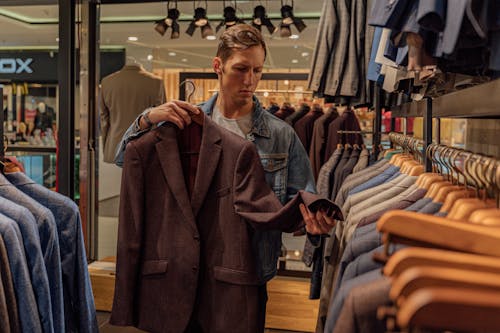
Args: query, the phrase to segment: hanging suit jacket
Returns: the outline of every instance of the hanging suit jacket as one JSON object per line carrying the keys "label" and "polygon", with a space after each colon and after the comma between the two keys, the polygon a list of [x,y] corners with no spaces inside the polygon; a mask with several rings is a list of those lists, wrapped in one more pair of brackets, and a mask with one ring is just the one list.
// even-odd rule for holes
{"label": "hanging suit jacket", "polygon": [[147,108],[159,105],[165,102],[165,92],[162,79],[144,70],[141,66],[133,65],[126,65],[121,70],[103,78],[101,85],[100,100],[100,115],[104,162],[113,163],[117,146],[120,142],[123,135],[129,126],[134,121],[137,116]]}
{"label": "hanging suit jacket", "polygon": [[16,333],[21,332],[17,304],[13,282],[8,259],[8,254],[2,237],[0,237],[0,270],[1,274],[0,281],[0,290],[1,296],[5,301],[3,309],[1,304],[0,307],[0,326],[1,332],[5,332]]}
{"label": "hanging suit jacket", "polygon": [[[303,202],[311,208],[328,201],[317,201],[317,196],[302,191],[282,209],[282,205],[267,184],[259,157],[253,144],[214,124],[209,118],[205,116],[197,166],[193,183],[191,172],[188,179],[184,177],[179,148],[178,129],[171,124],[166,124],[129,143],[126,150],[121,192],[115,294],[110,324],[131,325],[150,332],[183,332],[190,321],[198,322],[204,332],[228,332],[253,333],[259,331],[258,306],[263,303],[257,292],[259,287],[251,241],[255,228],[278,229],[292,233],[303,225],[298,203]],[[329,208],[333,208],[336,218],[342,218],[339,208],[329,202]]]}

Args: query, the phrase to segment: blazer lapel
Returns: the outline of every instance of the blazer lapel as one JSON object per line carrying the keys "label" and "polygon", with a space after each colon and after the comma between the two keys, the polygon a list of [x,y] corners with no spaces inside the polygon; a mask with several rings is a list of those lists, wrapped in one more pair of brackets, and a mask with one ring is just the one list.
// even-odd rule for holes
{"label": "blazer lapel", "polygon": [[204,201],[211,183],[219,161],[221,150],[219,130],[213,122],[207,117],[205,117],[201,144],[196,177],[192,197],[191,204],[194,216],[196,217],[202,204]]}
{"label": "blazer lapel", "polygon": [[173,126],[169,125],[165,125],[158,129],[158,137],[160,140],[155,146],[158,154],[163,173],[170,188],[177,202],[180,209],[191,227],[195,230],[197,230],[196,225],[187,190],[179,153],[177,137],[177,129]]}

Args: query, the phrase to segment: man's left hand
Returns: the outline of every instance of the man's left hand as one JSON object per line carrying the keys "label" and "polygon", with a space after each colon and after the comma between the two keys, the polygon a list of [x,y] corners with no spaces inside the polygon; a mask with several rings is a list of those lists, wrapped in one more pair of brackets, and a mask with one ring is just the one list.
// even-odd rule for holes
{"label": "man's left hand", "polygon": [[306,230],[309,234],[315,235],[328,234],[331,229],[335,226],[335,220],[331,217],[329,217],[325,211],[319,210],[315,213],[311,212],[304,204],[300,204],[300,210],[302,215],[305,222],[305,226]]}

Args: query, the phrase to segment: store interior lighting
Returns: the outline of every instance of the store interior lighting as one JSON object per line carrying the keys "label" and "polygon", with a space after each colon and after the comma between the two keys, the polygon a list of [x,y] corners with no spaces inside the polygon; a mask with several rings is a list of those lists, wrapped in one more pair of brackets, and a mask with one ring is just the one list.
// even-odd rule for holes
{"label": "store interior lighting", "polygon": [[[213,31],[209,23],[206,12],[206,8],[197,7],[194,11],[194,17],[187,29],[186,32],[188,35],[192,36],[197,27],[200,27],[201,33],[203,39],[212,39],[208,38],[214,36]],[[205,5],[207,6],[207,1],[205,1]]]}
{"label": "store interior lighting", "polygon": [[[292,26],[295,26],[299,33],[307,27],[302,18],[295,17],[293,10],[293,0],[289,3],[285,0],[281,0],[281,16],[282,18],[278,28],[274,25],[267,15],[266,8],[262,5],[257,5],[254,9],[251,25],[261,31],[264,25],[272,36],[277,30],[282,38],[288,38],[297,39],[299,35],[292,32]],[[234,5],[226,6],[226,2],[223,1],[224,10],[223,13],[223,19],[217,26],[214,33],[207,16],[207,0],[205,0],[205,8],[201,7],[194,8],[198,1],[193,1],[193,7],[194,11],[193,20],[190,22],[186,32],[191,37],[199,26],[203,40],[204,39],[212,40],[216,39],[215,33],[218,33],[223,27],[228,28],[244,21],[237,16],[237,4],[236,0],[234,1]],[[168,14],[166,18],[156,21],[154,29],[163,36],[170,27],[172,31],[170,39],[177,39],[180,35],[180,27],[178,21],[180,16],[180,12],[177,8],[177,0],[169,0],[167,3]],[[175,8],[170,8],[170,2],[175,2]]]}
{"label": "store interior lighting", "polygon": [[282,21],[280,25],[280,37],[291,37],[291,30],[290,26],[293,24],[300,33],[307,27],[302,19],[295,17],[293,11],[293,0],[291,5],[283,5],[283,0],[281,10]]}
{"label": "store interior lighting", "polygon": [[[236,5],[235,7],[227,6],[224,7],[223,16],[224,18],[219,24],[216,28],[216,32],[220,32],[218,31],[225,25],[226,29],[238,23],[244,23],[243,19],[238,18],[236,14]],[[225,6],[225,1],[224,4]]]}
{"label": "store interior lighting", "polygon": [[273,34],[277,29],[273,24],[269,18],[268,18],[265,7],[261,5],[259,5],[254,8],[254,13],[253,18],[252,25],[260,31],[263,25],[266,26],[270,34]]}
{"label": "store interior lighting", "polygon": [[175,39],[179,38],[180,32],[180,27],[178,21],[180,14],[177,8],[177,1],[175,1],[175,8],[169,8],[170,4],[170,0],[167,4],[168,12],[167,17],[161,20],[156,22],[155,26],[155,30],[163,36],[166,32],[169,27],[172,29],[171,35],[171,39]]}

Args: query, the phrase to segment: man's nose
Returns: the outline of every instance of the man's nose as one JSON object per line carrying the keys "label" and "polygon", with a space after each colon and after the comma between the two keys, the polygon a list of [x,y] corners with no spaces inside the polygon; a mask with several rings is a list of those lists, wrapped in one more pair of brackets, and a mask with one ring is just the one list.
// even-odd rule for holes
{"label": "man's nose", "polygon": [[247,72],[244,77],[244,84],[248,85],[252,85],[255,81],[255,73],[251,70]]}

